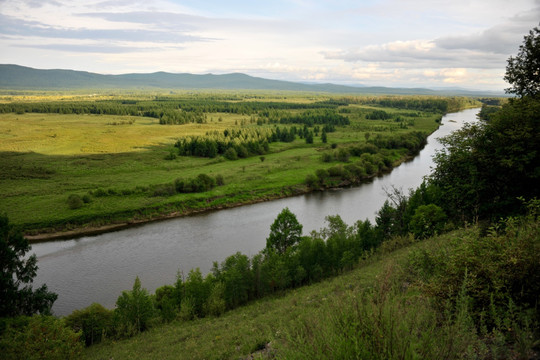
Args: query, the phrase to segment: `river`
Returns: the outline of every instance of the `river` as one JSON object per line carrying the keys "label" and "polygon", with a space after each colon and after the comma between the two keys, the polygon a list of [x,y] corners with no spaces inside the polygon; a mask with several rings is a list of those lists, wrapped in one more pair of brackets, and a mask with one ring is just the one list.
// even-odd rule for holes
{"label": "river", "polygon": [[305,234],[324,227],[326,216],[339,214],[345,222],[351,225],[358,220],[370,219],[373,223],[376,212],[387,198],[385,190],[393,186],[406,190],[417,187],[433,165],[432,157],[442,146],[436,139],[447,135],[467,122],[474,122],[479,109],[469,109],[460,112],[447,114],[442,120],[440,128],[428,138],[428,145],[412,160],[402,164],[390,173],[357,187],[309,194],[146,224],[119,231],[74,239],[33,244],[32,251],[37,254],[39,270],[34,282],[36,287],[45,282],[49,289],[59,295],[52,309],[55,315],[65,315],[96,302],[110,308],[114,307],[116,300],[123,290],[131,289],[136,276],[141,279],[142,286],[153,292],[157,287],[174,282],[178,270],[186,274],[190,269],[199,267],[204,274],[211,269],[213,261],[221,261],[238,251],[250,256],[254,255],[264,248],[271,224],[282,209],[287,207],[296,214]]}

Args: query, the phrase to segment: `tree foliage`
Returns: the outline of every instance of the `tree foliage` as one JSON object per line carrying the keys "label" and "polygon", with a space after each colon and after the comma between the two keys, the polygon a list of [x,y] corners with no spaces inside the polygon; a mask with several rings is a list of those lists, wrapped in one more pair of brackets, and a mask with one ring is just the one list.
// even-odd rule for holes
{"label": "tree foliage", "polygon": [[509,57],[506,69],[506,74],[504,79],[512,86],[506,89],[507,93],[515,94],[520,97],[529,96],[536,96],[540,95],[540,28],[534,27],[524,38],[523,44],[519,46],[519,51],[516,57]]}
{"label": "tree foliage", "polygon": [[131,291],[123,291],[119,298],[117,299],[115,312],[121,322],[126,326],[125,331],[126,335],[132,332],[141,332],[147,328],[150,320],[154,314],[154,310],[151,298],[147,290],[141,287],[140,279],[136,277],[133,287]]}
{"label": "tree foliage", "polygon": [[0,262],[1,266],[0,281],[0,317],[11,317],[19,315],[48,314],[54,302],[57,298],[57,294],[49,292],[45,284],[36,290],[33,290],[31,285],[37,272],[37,260],[35,254],[25,259],[26,253],[31,249],[27,239],[9,223],[9,219],[4,215],[0,215]]}
{"label": "tree foliage", "polygon": [[279,254],[285,253],[288,249],[296,244],[300,239],[302,231],[302,226],[298,221],[295,215],[287,208],[285,208],[279,214],[270,228],[271,231],[267,240],[266,248],[274,250]]}

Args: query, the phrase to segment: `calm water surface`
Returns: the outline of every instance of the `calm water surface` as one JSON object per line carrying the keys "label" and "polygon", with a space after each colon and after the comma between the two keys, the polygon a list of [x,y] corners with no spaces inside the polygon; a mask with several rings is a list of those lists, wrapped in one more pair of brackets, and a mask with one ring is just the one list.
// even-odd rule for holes
{"label": "calm water surface", "polygon": [[427,146],[411,161],[403,164],[388,174],[358,187],[310,194],[203,214],[151,223],[120,231],[68,240],[34,244],[31,250],[37,254],[39,270],[33,286],[46,283],[50,290],[60,294],[52,309],[56,315],[65,315],[96,302],[110,308],[114,307],[116,300],[123,290],[131,289],[136,275],[140,278],[143,286],[152,292],[159,286],[173,283],[179,270],[186,274],[190,269],[198,267],[206,274],[211,268],[213,260],[220,262],[237,251],[252,256],[264,248],[270,225],[283,208],[287,207],[297,215],[305,234],[323,227],[325,216],[338,214],[350,225],[359,220],[369,219],[373,221],[377,210],[381,207],[386,199],[385,190],[393,186],[406,190],[419,186],[433,164],[432,157],[441,146],[437,139],[459,128],[466,122],[475,122],[478,109],[470,109],[444,116],[440,128],[429,137]]}

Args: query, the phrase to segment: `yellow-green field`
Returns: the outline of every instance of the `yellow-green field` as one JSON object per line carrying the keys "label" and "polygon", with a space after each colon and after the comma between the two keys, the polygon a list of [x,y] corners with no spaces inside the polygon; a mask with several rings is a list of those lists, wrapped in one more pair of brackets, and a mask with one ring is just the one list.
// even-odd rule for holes
{"label": "yellow-green field", "polygon": [[184,136],[203,135],[208,131],[216,130],[221,131],[235,126],[235,121],[241,122],[247,116],[223,114],[208,114],[209,122],[205,124],[187,124],[180,126],[172,126],[160,125],[156,119],[144,117],[105,115],[44,114],[28,113],[19,115],[11,113],[0,115],[0,151],[27,152],[34,152],[46,155],[71,155],[109,153],[118,153],[143,150],[156,145],[172,145],[177,138]]}

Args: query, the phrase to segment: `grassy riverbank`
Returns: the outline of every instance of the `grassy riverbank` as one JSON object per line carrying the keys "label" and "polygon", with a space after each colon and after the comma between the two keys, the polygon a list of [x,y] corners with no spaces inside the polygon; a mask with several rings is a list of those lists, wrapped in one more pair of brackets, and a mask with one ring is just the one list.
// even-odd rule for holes
{"label": "grassy riverbank", "polygon": [[[278,295],[261,299],[226,313],[221,316],[185,321],[176,320],[169,324],[156,327],[127,340],[109,341],[86,348],[83,353],[85,359],[136,359],[248,359],[259,358],[296,359],[313,358],[330,359],[355,357],[381,359],[418,358],[535,358],[535,318],[533,312],[521,311],[519,307],[497,308],[493,299],[502,295],[489,284],[503,283],[515,284],[522,271],[534,271],[536,254],[517,250],[538,249],[538,220],[529,220],[520,225],[514,219],[505,232],[495,233],[481,237],[477,228],[464,229],[422,241],[413,241],[412,237],[398,238],[386,242],[372,255],[359,263],[355,269],[315,284],[284,292]],[[489,297],[491,292],[492,312],[484,312],[478,302],[478,298]],[[456,284],[457,288],[440,295],[430,290]],[[518,254],[514,260],[500,257],[500,251]],[[448,299],[444,306],[437,302],[439,297]],[[509,272],[496,272],[505,267]],[[449,251],[454,257],[445,256]],[[517,260],[518,265],[510,265]],[[488,275],[486,269],[492,270]]]}
{"label": "grassy riverbank", "polygon": [[[127,224],[277,198],[311,191],[305,184],[306,177],[321,169],[327,169],[338,164],[355,164],[363,158],[357,153],[341,159],[337,154],[342,149],[361,145],[378,138],[388,138],[420,131],[426,136],[437,128],[441,113],[437,111],[408,109],[395,105],[404,98],[392,99],[384,106],[367,98],[349,99],[347,103],[338,97],[296,95],[285,98],[266,94],[256,103],[264,110],[264,103],[311,107],[320,103],[336,101],[331,110],[350,120],[350,125],[336,126],[334,132],[329,132],[324,144],[319,131],[311,145],[298,136],[293,142],[272,142],[264,155],[253,155],[233,161],[219,155],[213,158],[176,155],[175,140],[181,137],[199,136],[216,131],[221,133],[227,129],[302,128],[297,124],[273,124],[259,112],[243,113],[206,111],[202,122],[179,125],[160,125],[158,119],[144,116],[43,113],[20,111],[0,114],[0,138],[1,197],[0,212],[6,213],[13,223],[25,229],[28,235],[50,234],[77,229],[81,232],[93,231],[103,226]],[[155,189],[170,185],[178,178],[191,179],[202,173],[223,179],[223,184],[205,192],[189,193],[161,193]],[[71,107],[80,104],[93,104],[88,98],[80,97],[61,99],[50,97],[10,99],[7,104]],[[226,100],[233,95],[198,94],[178,96],[178,101],[199,103],[218,97],[221,105],[253,103],[250,97],[235,96],[233,100]],[[378,151],[385,158],[386,166],[375,171],[384,171],[410,156],[410,151],[402,147]],[[141,95],[127,101],[123,95],[97,101],[116,101],[131,104],[143,100],[154,105],[150,97]],[[469,99],[447,99],[452,109],[478,104]],[[76,207],[70,206],[68,199],[71,194],[84,199],[84,205]],[[280,112],[281,116],[299,115],[302,110],[294,109]],[[409,97],[406,101],[441,101],[435,98]],[[369,119],[377,111],[383,111],[387,119]],[[336,180],[332,187],[347,183]]]}

